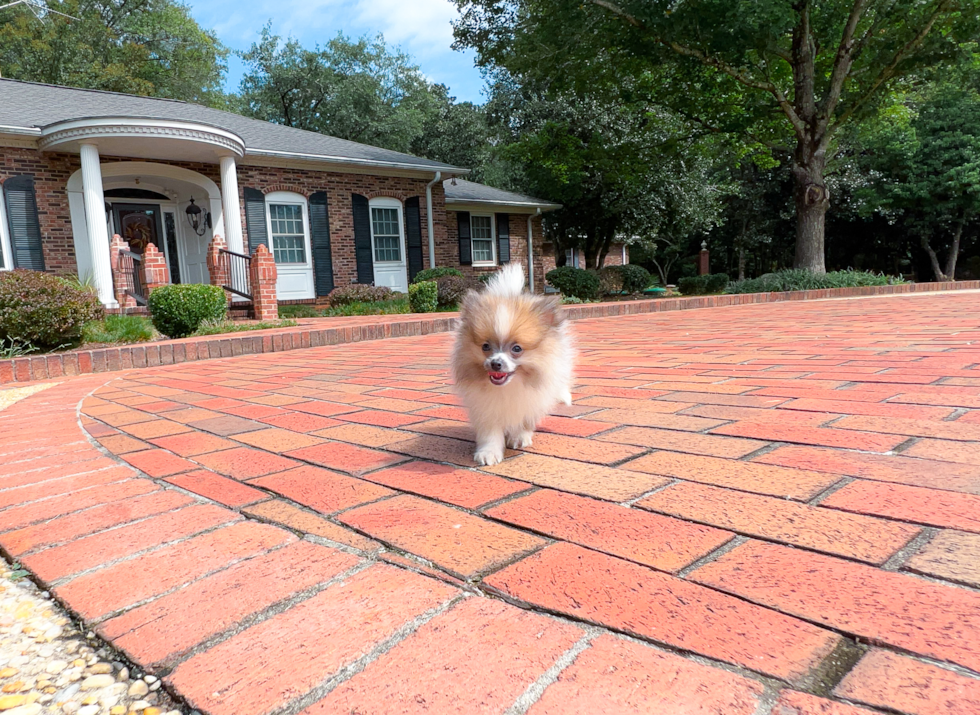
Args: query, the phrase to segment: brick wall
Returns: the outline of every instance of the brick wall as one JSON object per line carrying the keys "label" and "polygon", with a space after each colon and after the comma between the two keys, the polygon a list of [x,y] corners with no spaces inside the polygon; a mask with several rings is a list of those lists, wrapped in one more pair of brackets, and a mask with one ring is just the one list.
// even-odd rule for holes
{"label": "brick wall", "polygon": [[[484,267],[462,266],[459,263],[458,230],[458,219],[456,211],[449,209],[446,212],[446,241],[436,246],[437,265],[458,267],[466,276],[476,277],[495,271],[498,267]],[[511,213],[509,217],[509,227],[511,254],[511,262],[520,261],[527,268],[527,214],[519,214]],[[542,220],[540,216],[533,216],[532,221],[532,230],[534,249],[534,262],[535,286],[537,292],[543,292],[543,279],[545,262]]]}

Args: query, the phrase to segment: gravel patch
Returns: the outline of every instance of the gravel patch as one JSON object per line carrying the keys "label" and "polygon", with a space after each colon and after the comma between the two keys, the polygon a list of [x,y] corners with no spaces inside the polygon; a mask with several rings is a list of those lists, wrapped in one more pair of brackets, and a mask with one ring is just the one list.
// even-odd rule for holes
{"label": "gravel patch", "polygon": [[62,608],[25,576],[27,572],[0,559],[0,715],[184,715],[178,706],[161,687],[161,682],[151,674],[144,676],[116,658],[113,651],[91,633],[81,633]]}
{"label": "gravel patch", "polygon": [[0,410],[1,410],[26,397],[51,387],[58,383],[49,382],[32,385],[24,387],[0,389]]}

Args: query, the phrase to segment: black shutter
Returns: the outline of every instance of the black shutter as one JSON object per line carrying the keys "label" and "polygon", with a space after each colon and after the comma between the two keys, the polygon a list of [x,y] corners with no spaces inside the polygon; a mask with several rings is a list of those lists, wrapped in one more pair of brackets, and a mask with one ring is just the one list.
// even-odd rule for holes
{"label": "black shutter", "polygon": [[3,185],[10,240],[13,253],[13,267],[41,271],[45,270],[42,246],[42,240],[34,184],[34,177],[30,175],[19,175],[7,179]]}
{"label": "black shutter", "polygon": [[496,222],[498,249],[498,263],[502,265],[510,261],[509,214],[496,214],[495,218]]}
{"label": "black shutter", "polygon": [[310,226],[313,263],[316,291],[316,295],[324,296],[330,293],[334,288],[327,193],[322,191],[312,193],[309,198]]}
{"label": "black shutter", "polygon": [[414,280],[415,276],[423,269],[423,258],[421,224],[420,205],[419,197],[409,197],[404,204],[405,210],[407,253],[409,276],[409,281]]}
{"label": "black shutter", "polygon": [[253,253],[259,245],[264,245],[271,250],[266,220],[265,196],[260,190],[248,187],[243,189],[245,203],[246,225],[249,253]]}
{"label": "black shutter", "polygon": [[458,226],[459,254],[459,261],[461,265],[472,265],[470,218],[469,212],[457,212]]}
{"label": "black shutter", "polygon": [[357,271],[357,283],[362,284],[373,284],[374,280],[372,239],[371,234],[371,219],[368,198],[362,195],[352,193],[352,206],[356,263]]}

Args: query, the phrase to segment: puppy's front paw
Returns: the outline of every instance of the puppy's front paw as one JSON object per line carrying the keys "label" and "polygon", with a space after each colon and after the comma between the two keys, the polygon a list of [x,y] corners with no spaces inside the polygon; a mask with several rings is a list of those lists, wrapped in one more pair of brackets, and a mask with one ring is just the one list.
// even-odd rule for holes
{"label": "puppy's front paw", "polygon": [[524,431],[512,436],[509,436],[507,440],[507,446],[513,449],[523,449],[532,445],[533,437],[533,432],[529,431]]}
{"label": "puppy's front paw", "polygon": [[495,447],[484,447],[477,450],[474,455],[474,460],[478,465],[485,466],[491,466],[501,462],[503,459],[503,450]]}

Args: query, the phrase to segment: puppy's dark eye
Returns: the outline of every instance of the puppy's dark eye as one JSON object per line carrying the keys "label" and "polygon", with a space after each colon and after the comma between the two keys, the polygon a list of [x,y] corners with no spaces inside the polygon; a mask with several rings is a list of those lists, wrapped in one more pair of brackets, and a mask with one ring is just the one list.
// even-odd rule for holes
{"label": "puppy's dark eye", "polygon": [[482,350],[485,352],[489,352],[491,351],[491,347],[489,343],[484,343],[482,346]]}
{"label": "puppy's dark eye", "polygon": [[517,354],[519,354],[524,351],[522,347],[518,345],[514,345],[511,349],[512,353]]}

